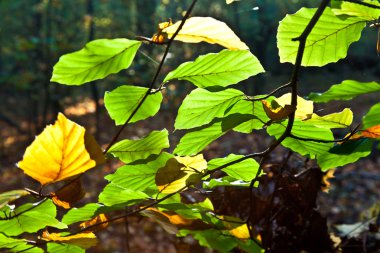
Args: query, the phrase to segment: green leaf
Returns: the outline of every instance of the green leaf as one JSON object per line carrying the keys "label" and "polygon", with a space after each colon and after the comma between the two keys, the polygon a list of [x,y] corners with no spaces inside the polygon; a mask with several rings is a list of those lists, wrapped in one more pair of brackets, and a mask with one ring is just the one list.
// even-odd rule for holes
{"label": "green leaf", "polygon": [[0,194],[0,209],[4,206],[13,201],[18,199],[22,197],[30,194],[30,193],[24,190],[12,190]]}
{"label": "green leaf", "polygon": [[163,148],[169,148],[168,132],[166,129],[161,131],[152,131],[150,134],[143,138],[138,140],[123,140],[114,144],[107,152],[118,158],[125,163],[130,163],[137,160],[149,158],[148,157],[153,154],[159,154]]}
{"label": "green leaf", "polygon": [[213,229],[210,229],[201,231],[184,230],[180,230],[179,235],[180,236],[192,235],[195,239],[199,241],[199,243],[201,246],[210,248],[218,251],[219,252],[231,252],[232,249],[237,246],[238,240],[232,236],[226,234],[219,230]]}
{"label": "green leaf", "polygon": [[[149,89],[148,88],[135,86],[124,85],[117,88],[110,92],[105,92],[104,100],[105,106],[110,116],[115,122],[116,125],[121,125],[125,123],[132,113],[137,107]],[[157,92],[153,94],[149,94],[141,106],[133,117],[130,121],[130,123],[136,122],[147,118],[153,116],[158,112],[163,98],[161,92]]]}
{"label": "green leaf", "polygon": [[94,203],[90,203],[80,208],[73,208],[68,211],[62,218],[62,222],[68,225],[81,221],[84,221],[89,220],[94,217],[98,209],[102,207],[103,205],[98,204]]}
{"label": "green leaf", "polygon": [[349,141],[342,144],[334,146],[332,149],[325,153],[317,156],[317,161],[322,170],[325,171],[329,169],[337,167],[342,166],[355,162],[361,158],[368,156],[371,152],[373,144],[373,141],[364,138],[353,141]]}
{"label": "green leaf", "polygon": [[49,243],[47,245],[47,249],[49,253],[84,253],[85,251],[86,250],[79,247],[79,246],[67,244]]}
{"label": "green leaf", "polygon": [[228,112],[227,115],[232,115],[236,114],[243,115],[250,115],[247,121],[244,122],[233,128],[234,131],[245,133],[250,133],[254,130],[261,129],[264,127],[265,123],[270,120],[266,114],[264,110],[261,102],[259,101],[252,102],[247,100],[241,100],[234,104]]}
{"label": "green leaf", "polygon": [[[313,159],[318,155],[322,154],[328,151],[333,145],[333,143],[322,143],[318,142],[301,140],[288,137],[280,144],[304,156],[308,156]],[[295,120],[292,130],[292,134],[299,137],[313,139],[330,141],[334,140],[331,130],[324,128],[319,128],[315,126],[307,124],[301,121]],[[278,124],[274,124],[270,125],[267,129],[267,133],[278,138],[282,135],[286,128],[287,121]]]}
{"label": "green leaf", "polygon": [[[323,66],[329,63],[334,62],[346,57],[348,49],[351,43],[359,40],[362,31],[366,25],[366,21],[357,17],[350,17],[342,19],[334,15],[331,9],[327,7],[307,38],[305,49],[302,60],[302,66]],[[279,49],[280,61],[285,62],[295,63],[299,45],[299,41],[292,40],[299,37],[309,23],[316,10],[317,9],[301,8],[297,13],[286,16],[280,23],[277,35],[277,45]]]}
{"label": "green leaf", "polygon": [[[358,17],[364,20],[369,21],[373,21],[378,19],[380,15],[380,9],[370,7],[366,6],[356,3],[348,2],[340,0],[334,0],[331,2],[332,10],[335,15],[346,15]],[[363,3],[366,3],[380,7],[380,3],[376,0],[377,1],[368,0],[364,0]]]}
{"label": "green leaf", "polygon": [[78,51],[62,56],[54,67],[51,81],[69,85],[78,85],[99,79],[101,79],[111,74],[116,73],[130,66],[141,43],[142,42],[120,38],[118,39],[101,39],[92,41],[86,44],[84,48]]}
{"label": "green leaf", "polygon": [[198,57],[194,62],[187,62],[182,64],[176,69],[169,73],[163,81],[166,82],[175,79],[190,81],[199,88],[203,88],[217,86],[225,87],[239,82],[246,79],[251,76],[264,72],[264,70],[257,58],[248,50],[223,50],[218,53],[212,53]]}
{"label": "green leaf", "polygon": [[107,206],[120,205],[118,204],[129,205],[133,205],[139,203],[144,200],[148,199],[149,197],[147,194],[141,191],[129,189],[128,187],[124,187],[116,184],[110,183],[103,190],[100,194],[99,197],[99,201]]}
{"label": "green leaf", "polygon": [[323,93],[310,93],[308,97],[315,102],[324,103],[334,100],[349,100],[359,95],[380,91],[380,84],[376,82],[371,82],[365,83],[352,80],[346,80],[341,83],[331,86],[330,89]]}
{"label": "green leaf", "polygon": [[[50,199],[41,203],[25,204],[15,209],[10,215],[8,214],[9,219],[2,220],[0,220],[0,232],[6,235],[11,236],[16,236],[21,234],[25,232],[33,233],[48,226],[62,229],[67,228],[67,225],[62,223],[55,219],[56,215],[56,207]],[[1,213],[0,217],[4,219],[5,215]]]}
{"label": "green leaf", "polygon": [[6,252],[17,252],[36,253],[43,253],[44,251],[40,248],[39,248],[34,245],[28,244],[26,240],[21,239],[17,239],[5,236],[4,234],[0,233],[0,250],[5,248],[9,250]]}
{"label": "green leaf", "polygon": [[313,114],[312,118],[303,122],[306,124],[316,125],[315,126],[323,128],[346,128],[351,125],[351,124],[353,120],[353,114],[351,110],[347,108],[345,108],[342,112],[334,113],[326,115],[321,117],[315,114]]}
{"label": "green leaf", "polygon": [[363,128],[366,129],[380,124],[380,103],[373,105],[367,113],[363,118]]}
{"label": "green leaf", "polygon": [[220,118],[224,116],[227,109],[238,101],[242,99],[244,94],[240,91],[235,89],[227,89],[222,91],[216,92],[211,92],[205,89],[198,88],[192,91],[184,100],[178,111],[178,115],[175,122],[175,129],[188,129],[193,128],[207,124],[211,122],[215,118]]}
{"label": "green leaf", "polygon": [[241,180],[238,180],[230,176],[225,176],[225,177],[214,179],[212,179],[208,181],[203,181],[203,187],[207,189],[211,189],[217,187],[223,186],[242,187],[248,187],[250,186],[250,182],[245,181]]}
{"label": "green leaf", "polygon": [[[238,180],[250,181],[255,177],[257,173],[259,168],[259,164],[253,159],[251,157],[240,162],[234,164],[222,169],[222,171],[226,172],[228,175]],[[244,157],[243,155],[239,155],[231,154],[224,158],[217,158],[213,159],[208,162],[208,170],[213,170],[221,166],[232,162],[240,159]]]}
{"label": "green leaf", "polygon": [[[141,192],[151,194],[158,193],[158,189],[155,183],[155,178],[157,171],[165,166],[169,159],[173,158],[173,155],[166,153],[162,153],[162,154],[147,161],[141,161],[141,163],[130,165],[125,165],[119,168],[114,174],[108,175],[105,178],[109,181],[111,186],[106,186],[107,189],[104,189],[103,193],[100,194],[100,198],[101,202],[109,204],[114,203],[122,203],[128,197],[129,193],[138,192],[138,194],[142,196]],[[131,190],[123,192],[124,196],[119,196],[119,192],[125,191],[124,190]],[[107,197],[111,197],[111,201],[107,200]]]}

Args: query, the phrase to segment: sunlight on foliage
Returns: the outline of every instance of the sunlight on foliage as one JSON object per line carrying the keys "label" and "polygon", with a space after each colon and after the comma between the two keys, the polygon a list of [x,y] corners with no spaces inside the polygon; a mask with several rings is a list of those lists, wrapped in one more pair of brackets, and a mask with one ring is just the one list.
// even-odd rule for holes
{"label": "sunlight on foliage", "polygon": [[[248,49],[247,45],[240,40],[237,36],[225,23],[215,19],[211,17],[192,17],[187,19],[184,25],[175,38],[176,40],[188,43],[193,43],[206,42],[212,44],[218,44],[228,49],[233,50],[243,50]],[[167,34],[169,38],[175,33],[179,26],[181,22],[179,21],[174,24],[162,30],[162,32]]]}
{"label": "sunlight on foliage", "polygon": [[45,230],[42,235],[41,239],[46,241],[53,242],[65,243],[75,245],[86,249],[95,246],[97,243],[97,239],[94,233],[79,233],[74,235],[68,236],[63,236],[58,233],[50,233],[46,230]]}

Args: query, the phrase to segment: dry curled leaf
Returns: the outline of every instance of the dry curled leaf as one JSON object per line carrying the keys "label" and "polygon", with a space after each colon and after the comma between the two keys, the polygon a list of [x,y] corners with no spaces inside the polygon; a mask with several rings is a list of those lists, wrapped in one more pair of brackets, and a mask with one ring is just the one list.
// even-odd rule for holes
{"label": "dry curled leaf", "polygon": [[60,206],[66,209],[69,209],[73,207],[73,204],[77,202],[83,198],[85,194],[85,192],[82,186],[81,180],[79,177],[69,182],[57,191],[50,194],[52,198],[52,201],[58,206]]}
{"label": "dry curled leaf", "polygon": [[99,214],[99,215],[88,221],[86,221],[80,224],[81,230],[89,228],[87,227],[95,226],[89,231],[98,231],[104,229],[108,227],[109,223],[107,222],[108,220],[107,216],[104,214]]}
{"label": "dry curled leaf", "polygon": [[90,134],[85,134],[86,130],[81,126],[66,118],[63,114],[59,113],[58,118],[54,125],[48,125],[26,150],[24,154],[23,160],[18,163],[18,167],[22,169],[25,173],[41,183],[43,185],[63,180],[82,173],[94,167],[99,164],[104,162],[104,157],[99,146]]}
{"label": "dry curled leaf", "polygon": [[87,249],[96,245],[97,243],[97,239],[94,233],[81,233],[69,236],[62,236],[58,233],[50,233],[46,230],[45,230],[42,235],[41,239],[47,241],[51,242],[64,243],[79,246],[79,247]]}

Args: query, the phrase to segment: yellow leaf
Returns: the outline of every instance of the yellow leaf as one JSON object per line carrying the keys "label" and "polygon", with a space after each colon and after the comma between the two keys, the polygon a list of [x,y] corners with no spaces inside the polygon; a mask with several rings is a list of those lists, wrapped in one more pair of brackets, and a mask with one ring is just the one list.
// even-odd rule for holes
{"label": "yellow leaf", "polygon": [[[297,96],[297,106],[295,114],[295,118],[298,118],[304,120],[311,118],[311,117],[313,113],[313,102],[311,101],[306,100],[301,97]],[[274,100],[282,107],[284,107],[291,104],[291,93],[286,93],[280,97]]]}
{"label": "yellow leaf", "polygon": [[188,156],[184,157],[176,157],[168,160],[168,161],[164,167],[159,169],[156,175],[155,180],[156,184],[161,192],[169,194],[177,191],[186,186],[199,182],[202,176],[202,174],[207,168],[207,163],[204,159],[202,154],[192,157]]}
{"label": "yellow leaf", "polygon": [[[179,32],[175,39],[176,40],[188,43],[193,43],[206,42],[212,44],[218,44],[228,49],[233,50],[242,50],[249,49],[247,45],[240,40],[239,38],[225,23],[210,17],[192,17],[187,19],[181,30]],[[171,38],[178,28],[181,22],[179,21],[174,24],[167,27],[162,30],[163,33],[167,34],[168,38]]]}
{"label": "yellow leaf", "polygon": [[236,227],[230,230],[229,229],[230,234],[239,239],[249,239],[250,237],[249,231],[247,226],[248,225],[244,224],[243,225]]}
{"label": "yellow leaf", "polygon": [[86,249],[95,246],[97,243],[97,239],[94,233],[80,233],[75,235],[69,236],[62,236],[58,233],[49,233],[48,231],[44,231],[42,235],[42,239],[46,241],[51,241],[61,243],[65,243],[75,245]]}
{"label": "yellow leaf", "polygon": [[[377,126],[373,126],[367,129],[363,130],[358,133],[357,133],[350,137],[350,139],[357,139],[363,137],[365,137],[375,139],[380,139],[380,125],[375,125]],[[346,136],[348,136],[347,134]]]}
{"label": "yellow leaf", "polygon": [[23,160],[18,163],[18,167],[22,169],[25,173],[41,183],[43,185],[60,181],[84,172],[105,161],[99,146],[88,134],[85,139],[85,129],[81,126],[67,119],[64,115],[60,113],[57,120],[54,125],[47,126],[41,134],[37,136],[33,142],[26,150],[24,154]]}
{"label": "yellow leaf", "polygon": [[334,174],[335,170],[333,169],[331,169],[329,170],[323,174],[322,181],[322,188],[321,186],[322,191],[326,192],[328,193],[331,187],[330,179],[334,178]]}
{"label": "yellow leaf", "polygon": [[65,185],[57,191],[50,194],[52,198],[52,201],[58,206],[60,206],[66,209],[69,209],[73,207],[73,204],[77,202],[83,198],[85,194],[85,192],[82,186],[80,178],[76,178],[76,179],[72,181]]}
{"label": "yellow leaf", "polygon": [[[107,222],[108,220],[107,216],[104,214],[99,214],[99,215],[88,221],[86,221],[80,224],[81,229],[85,229],[91,226],[94,226],[94,227],[95,228],[90,231],[99,231],[99,230],[107,228],[109,223]],[[93,225],[97,225],[95,226]]]}

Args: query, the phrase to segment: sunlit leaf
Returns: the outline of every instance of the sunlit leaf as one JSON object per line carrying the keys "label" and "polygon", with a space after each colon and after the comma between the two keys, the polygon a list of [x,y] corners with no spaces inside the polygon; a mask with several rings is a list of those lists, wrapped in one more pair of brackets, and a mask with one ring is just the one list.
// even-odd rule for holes
{"label": "sunlit leaf", "polygon": [[121,186],[113,183],[109,183],[103,190],[100,194],[99,197],[99,202],[100,202],[107,206],[119,205],[122,204],[126,206],[131,205],[133,205],[141,202],[144,200],[149,199],[149,195],[140,190],[133,190],[128,188],[128,186]]}
{"label": "sunlit leaf", "polygon": [[[250,181],[255,177],[257,173],[259,168],[259,165],[254,159],[250,158],[237,163],[233,164],[222,169],[222,170],[230,176],[238,180]],[[239,155],[231,154],[224,158],[217,158],[213,159],[208,162],[208,170],[213,170],[221,166],[228,164],[244,157],[243,155]]]}
{"label": "sunlit leaf", "polygon": [[226,177],[212,179],[208,181],[203,181],[203,187],[207,189],[211,189],[217,187],[223,186],[240,187],[248,187],[250,186],[250,182],[245,181],[241,180],[238,180],[230,176],[224,176]]}
{"label": "sunlit leaf", "polygon": [[4,234],[10,236],[16,236],[21,234],[25,232],[33,233],[48,226],[63,229],[68,227],[56,219],[56,207],[51,200],[45,200],[44,202],[31,204],[25,204],[17,208],[6,216],[4,213],[0,213],[0,231]]}
{"label": "sunlit leaf", "polygon": [[372,127],[378,125],[380,125],[380,103],[373,105],[363,118],[363,127],[364,129]]}
{"label": "sunlit leaf", "polygon": [[[306,100],[299,96],[297,96],[297,108],[295,114],[295,118],[298,118],[303,120],[308,119],[310,118],[314,110],[313,101]],[[276,99],[275,100],[281,107],[285,108],[287,104],[288,105],[291,105],[291,93],[287,93]]]}
{"label": "sunlit leaf", "polygon": [[368,156],[371,152],[373,144],[373,142],[367,139],[361,139],[357,140],[349,141],[343,143],[335,146],[327,152],[318,156],[317,157],[317,161],[322,170],[325,171],[329,169],[334,168],[346,165],[355,162],[361,158]]}
{"label": "sunlit leaf", "polygon": [[[332,148],[333,144],[332,142],[325,143],[306,140],[301,140],[288,137],[280,144],[304,156],[308,156],[313,159],[316,155],[320,155],[326,152]],[[299,137],[309,139],[314,139],[319,140],[330,141],[334,140],[331,130],[324,128],[319,128],[315,126],[306,123],[302,121],[296,120],[294,123],[292,130],[292,134]],[[274,124],[270,125],[267,129],[267,133],[278,138],[284,133],[286,127],[287,121],[278,124]]]}
{"label": "sunlit leaf", "polygon": [[[187,19],[181,30],[179,32],[175,39],[176,40],[189,43],[193,43],[206,42],[212,44],[218,44],[226,48],[233,50],[241,50],[248,49],[247,45],[240,40],[236,35],[225,23],[210,17],[192,17]],[[178,28],[181,22],[180,20],[174,24],[162,30],[167,34],[170,39]]]}
{"label": "sunlit leaf", "polygon": [[72,208],[74,204],[83,198],[85,194],[85,192],[82,186],[81,179],[82,178],[78,178],[68,183],[58,190],[58,191],[51,193],[51,197],[53,202],[58,206],[60,206],[66,209],[68,209]]}
{"label": "sunlit leaf", "polygon": [[[18,167],[22,169],[25,173],[41,183],[43,185],[63,180],[82,173],[104,162],[103,155],[95,157],[90,153],[86,146],[85,129],[73,122],[67,119],[64,115],[60,113],[57,120],[54,125],[47,126],[41,134],[37,136],[33,143],[27,148],[24,154],[23,160],[18,163]],[[99,152],[94,155],[101,153],[100,147],[98,147]]]}
{"label": "sunlit leaf", "polygon": [[187,62],[182,64],[177,68],[169,73],[166,77],[164,81],[165,82],[175,79],[190,81],[199,88],[204,88],[216,86],[225,87],[239,82],[264,71],[264,70],[257,58],[248,50],[238,50],[234,51],[224,50],[218,53],[212,53],[198,57],[194,62]]}
{"label": "sunlit leaf", "polygon": [[55,243],[49,242],[51,243],[47,243],[47,249],[49,253],[84,253],[85,251],[86,250],[81,248],[81,247],[74,245],[67,244],[61,243]]}
{"label": "sunlit leaf", "polygon": [[137,140],[123,140],[114,144],[107,152],[118,158],[125,163],[129,163],[137,160],[144,159],[148,157],[153,154],[159,154],[163,148],[169,148],[168,131],[166,129],[161,131],[153,131],[148,135],[141,139]]}
{"label": "sunlit leaf", "polygon": [[28,191],[24,190],[12,190],[10,191],[4,192],[0,194],[0,208],[1,208],[9,203],[18,199],[22,197],[30,194]]}
{"label": "sunlit leaf", "polygon": [[43,253],[44,251],[40,248],[36,247],[35,245],[29,244],[26,240],[13,238],[5,236],[4,234],[0,233],[0,250],[3,249],[7,249],[6,253],[7,252],[16,252],[35,253]]}
{"label": "sunlit leaf", "polygon": [[380,91],[380,84],[376,82],[371,82],[365,83],[352,80],[346,80],[339,84],[333,85],[326,92],[322,93],[310,93],[308,97],[315,102],[323,103],[328,102],[334,100],[349,100],[357,96],[364,94]]}
{"label": "sunlit leaf", "polygon": [[365,0],[360,2],[371,4],[371,5],[378,6],[379,8],[373,8],[356,3],[352,2],[348,2],[340,0],[333,0],[331,4],[332,8],[332,12],[333,11],[335,15],[346,15],[358,17],[363,19],[367,21],[373,21],[378,19],[380,15],[380,7],[380,3],[376,0],[375,1],[369,0]]}
{"label": "sunlit leaf", "polygon": [[97,239],[94,233],[79,233],[74,235],[66,236],[62,236],[58,233],[49,233],[48,231],[44,231],[42,235],[41,239],[49,242],[53,242],[64,243],[79,246],[79,247],[87,249],[96,245],[97,243]]}
{"label": "sunlit leaf", "polygon": [[[366,25],[366,21],[357,17],[349,17],[342,19],[336,16],[329,7],[327,7],[307,38],[306,44],[302,60],[302,66],[323,66],[329,63],[335,62],[346,57],[348,49],[351,43],[359,40],[362,31]],[[279,49],[280,61],[295,63],[298,50],[299,42],[292,39],[299,37],[309,23],[316,10],[317,9],[301,8],[296,14],[288,14],[280,23],[277,35],[277,45]]]}
{"label": "sunlit leaf", "polygon": [[248,239],[250,238],[250,234],[248,228],[246,224],[243,224],[228,231],[233,235],[233,236],[239,239]]}
{"label": "sunlit leaf", "polygon": [[211,122],[215,118],[220,118],[224,116],[227,109],[235,103],[243,98],[244,94],[240,91],[235,89],[228,89],[221,91],[215,92],[211,92],[205,89],[198,88],[192,91],[184,100],[182,104],[179,109],[175,124],[175,129],[186,129],[193,128],[207,124]]}
{"label": "sunlit leaf", "polygon": [[322,188],[321,186],[322,191],[326,192],[327,193],[328,193],[331,187],[331,184],[330,179],[333,179],[334,177],[335,170],[333,169],[331,169],[324,173],[324,174],[322,178]]}
{"label": "sunlit leaf", "polygon": [[350,138],[353,139],[357,139],[355,138],[365,137],[373,139],[380,139],[380,125],[376,125],[360,131],[361,132],[357,133]]}
{"label": "sunlit leaf", "polygon": [[[117,88],[110,92],[105,92],[104,100],[105,106],[110,116],[115,122],[116,125],[120,125],[124,124],[134,111],[137,107],[145,95],[149,88],[134,86],[124,85]],[[147,118],[153,116],[158,112],[163,98],[161,92],[157,92],[153,94],[149,94],[141,106],[133,117],[130,121],[130,123],[136,122]]]}
{"label": "sunlit leaf", "polygon": [[207,168],[207,163],[204,159],[202,154],[192,157],[188,156],[184,157],[176,157],[168,160],[165,167],[159,169],[156,174],[155,181],[161,193],[166,193],[168,194],[173,193],[185,187],[200,181],[202,174]]}
{"label": "sunlit leaf", "polygon": [[141,43],[142,42],[120,38],[118,39],[101,39],[92,41],[86,44],[84,48],[78,51],[62,56],[54,67],[53,74],[51,81],[69,85],[77,85],[103,78],[111,74],[116,73],[130,66]]}
{"label": "sunlit leaf", "polygon": [[81,221],[91,220],[93,216],[94,217],[96,212],[102,205],[94,203],[90,203],[80,208],[74,208],[70,209],[63,217],[61,221],[68,225]]}
{"label": "sunlit leaf", "polygon": [[317,114],[313,114],[311,118],[311,119],[305,121],[305,123],[314,125],[318,127],[327,128],[346,128],[350,126],[353,120],[353,114],[351,110],[347,108],[346,107],[343,111],[336,113],[329,114],[324,116],[318,116]]}

